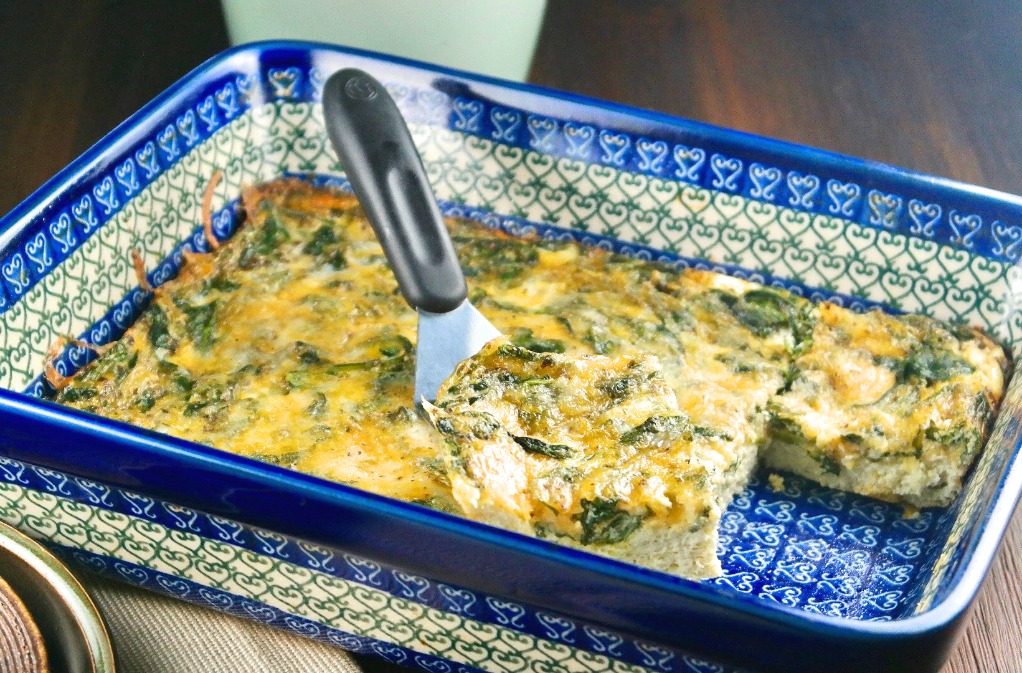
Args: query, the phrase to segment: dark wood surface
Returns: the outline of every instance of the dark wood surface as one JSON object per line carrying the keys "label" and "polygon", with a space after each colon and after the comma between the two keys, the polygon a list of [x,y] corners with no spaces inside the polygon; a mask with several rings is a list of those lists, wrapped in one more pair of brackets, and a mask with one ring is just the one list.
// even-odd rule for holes
{"label": "dark wood surface", "polygon": [[[1022,3],[1000,0],[913,2],[764,1],[686,2],[679,0],[551,0],[529,80],[543,85],[853,155],[1015,193],[1022,192]],[[217,2],[53,0],[45,2],[0,0],[0,81],[5,94],[0,117],[0,213],[6,212],[136,109],[201,62],[228,46]],[[945,673],[1022,672],[1022,517],[1016,515]],[[362,658],[363,665],[374,671],[393,670]]]}

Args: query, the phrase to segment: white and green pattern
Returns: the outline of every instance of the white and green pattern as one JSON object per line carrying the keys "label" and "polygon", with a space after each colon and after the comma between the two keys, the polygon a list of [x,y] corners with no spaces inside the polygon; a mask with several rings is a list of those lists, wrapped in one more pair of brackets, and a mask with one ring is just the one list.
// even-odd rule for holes
{"label": "white and green pattern", "polygon": [[[741,196],[564,157],[552,156],[445,128],[418,124],[412,130],[438,198],[528,220],[648,246],[757,278],[776,278],[823,292],[823,296],[842,295],[903,310],[981,325],[1015,347],[1021,333],[1018,313],[1012,310],[1011,264],[920,237],[909,236],[823,214],[808,213]],[[98,321],[136,285],[127,255],[128,250],[138,248],[151,269],[199,227],[201,193],[215,171],[222,168],[226,177],[217,191],[220,205],[236,199],[242,188],[284,174],[337,174],[340,168],[332,151],[327,148],[319,103],[277,102],[253,108],[186,153],[123,205],[110,220],[99,226],[100,201],[85,196],[69,210],[88,239],[51,270],[2,315],[0,385],[21,390],[40,373],[46,349],[60,334],[80,334]],[[229,230],[231,213],[220,213],[219,230]],[[63,213],[47,225],[53,230],[69,217]],[[108,340],[121,323],[97,333]]]}
{"label": "white and green pattern", "polygon": [[[520,671],[562,671],[574,673],[643,673],[647,668],[574,647],[564,642],[533,636],[512,627],[515,616],[514,604],[502,605],[508,617],[506,626],[471,619],[458,608],[444,610],[386,592],[375,576],[381,574],[380,567],[349,557],[334,558],[329,551],[307,546],[310,556],[335,562],[323,564],[333,573],[252,551],[234,542],[210,539],[190,530],[169,528],[144,517],[133,516],[11,484],[0,484],[0,519],[38,538],[102,558],[126,562],[109,568],[123,579],[150,577],[145,571],[155,571],[154,577],[178,577],[192,584],[179,584],[175,591],[209,603],[231,596],[243,598],[325,627],[495,673],[514,673]],[[402,575],[405,586],[419,590],[429,584],[423,578]],[[354,567],[362,581],[344,578],[336,566]],[[261,531],[262,538],[283,548],[286,540],[267,531]],[[193,520],[197,514],[181,507],[177,512],[180,521]],[[647,645],[650,663],[666,655]],[[165,588],[174,593],[173,580],[162,579]],[[200,587],[216,590],[203,596]],[[224,520],[225,531],[232,524]]]}

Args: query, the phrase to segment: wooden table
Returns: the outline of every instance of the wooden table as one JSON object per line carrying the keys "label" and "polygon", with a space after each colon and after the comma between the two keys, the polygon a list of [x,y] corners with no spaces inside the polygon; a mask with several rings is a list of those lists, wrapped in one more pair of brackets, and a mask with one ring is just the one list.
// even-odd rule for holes
{"label": "wooden table", "polygon": [[[1001,0],[868,3],[766,1],[702,3],[677,0],[551,0],[530,79],[539,84],[875,160],[1010,192],[1022,193],[1022,4]],[[189,70],[228,45],[217,2],[108,2],[67,0],[40,3],[0,0],[0,80],[5,101],[0,110],[0,212],[6,212],[111,128]],[[1016,516],[945,673],[1022,671],[1022,517]],[[365,667],[381,672],[389,668],[363,659]]]}

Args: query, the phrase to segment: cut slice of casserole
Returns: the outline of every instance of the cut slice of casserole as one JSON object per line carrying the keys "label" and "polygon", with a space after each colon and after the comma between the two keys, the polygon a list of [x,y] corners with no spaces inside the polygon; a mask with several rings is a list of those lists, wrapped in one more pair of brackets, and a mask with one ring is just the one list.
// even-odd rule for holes
{"label": "cut slice of casserole", "polygon": [[766,465],[795,472],[832,487],[918,507],[945,506],[956,497],[969,467],[986,438],[988,423],[1001,396],[1008,363],[1002,348],[976,329],[952,327],[922,316],[893,316],[876,310],[861,314],[823,302],[806,349],[792,361],[788,385],[770,401],[770,442],[761,456]]}
{"label": "cut slice of casserole", "polygon": [[726,476],[730,464],[747,451],[750,434],[741,430],[748,423],[739,416],[721,428],[696,424],[683,410],[661,374],[659,361],[653,356],[570,356],[534,352],[499,338],[459,366],[442,387],[435,406],[427,405],[427,411],[447,442],[446,461],[455,499],[470,517],[524,533],[551,538],[609,556],[690,577],[711,577],[721,572],[716,556],[717,528],[721,512],[731,499],[731,485]]}

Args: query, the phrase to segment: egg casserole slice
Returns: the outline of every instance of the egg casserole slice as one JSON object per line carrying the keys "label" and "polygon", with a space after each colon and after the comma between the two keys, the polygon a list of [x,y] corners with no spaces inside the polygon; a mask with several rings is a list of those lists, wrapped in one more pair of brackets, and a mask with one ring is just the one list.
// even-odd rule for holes
{"label": "egg casserole slice", "polygon": [[761,455],[766,465],[795,472],[831,487],[917,507],[946,506],[957,496],[967,469],[983,444],[987,428],[1004,386],[1007,361],[1003,350],[975,328],[950,326],[921,316],[892,316],[876,310],[859,315],[828,303],[822,304],[805,350],[792,360],[786,385],[769,401],[770,442]]}
{"label": "egg casserole slice", "polygon": [[690,577],[709,577],[720,573],[716,550],[718,519],[731,498],[716,460],[721,454],[735,457],[734,436],[719,428],[696,425],[679,407],[676,395],[664,379],[657,358],[648,355],[574,356],[535,352],[499,337],[460,365],[441,388],[435,406],[424,403],[431,419],[447,442],[446,462],[454,496],[469,517],[573,545],[598,547],[603,554]]}
{"label": "egg casserole slice", "polygon": [[[178,276],[152,291],[151,303],[124,336],[69,380],[53,375],[57,402],[400,499],[474,517],[692,577],[720,572],[712,553],[715,518],[747,483],[758,461],[876,497],[919,505],[942,504],[956,494],[1002,393],[1007,365],[1003,350],[980,332],[922,318],[854,313],[830,304],[816,304],[779,289],[704,271],[682,270],[564,241],[520,239],[463,219],[448,223],[475,304],[505,336],[447,383],[432,426],[413,402],[416,315],[400,295],[382,251],[353,196],[297,180],[280,180],[244,192],[246,219],[232,239],[212,254],[189,254]],[[490,415],[502,429],[482,438],[473,415]],[[496,380],[504,381],[470,400],[461,386]],[[541,447],[570,447],[563,458],[544,454]],[[593,427],[557,425],[568,416]],[[475,452],[500,456],[492,462],[472,458]],[[671,549],[658,557],[639,550]]]}

